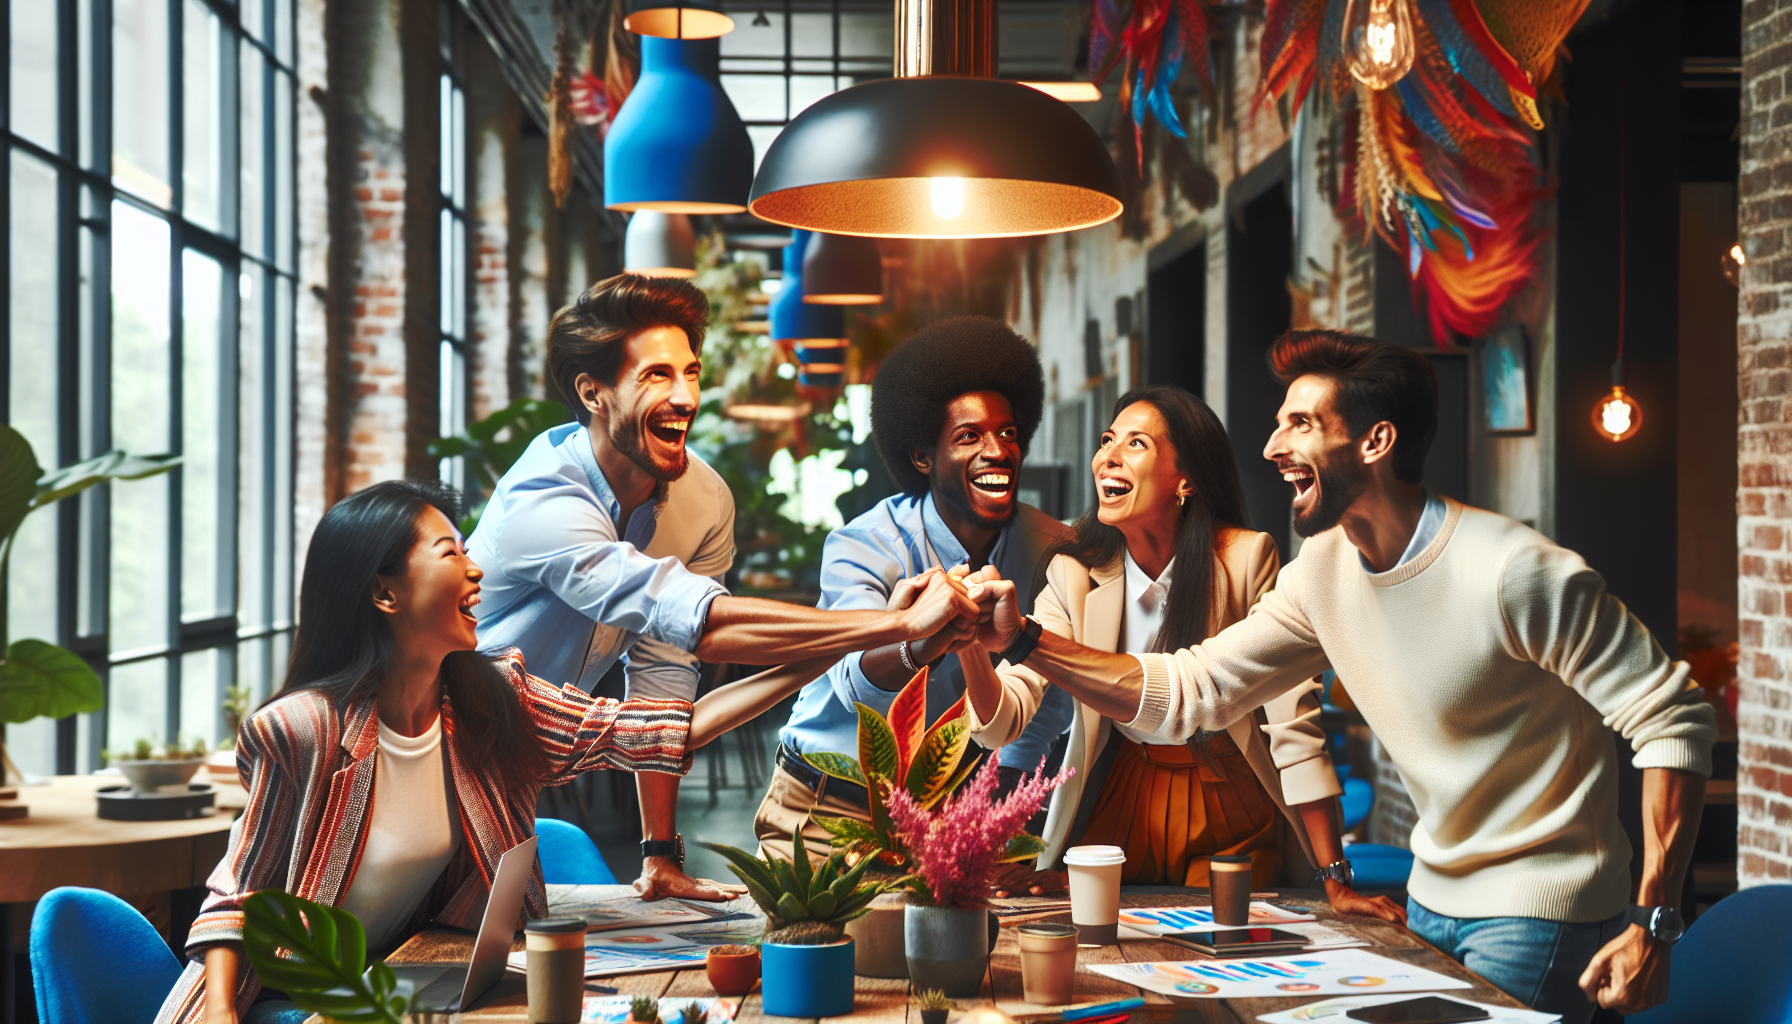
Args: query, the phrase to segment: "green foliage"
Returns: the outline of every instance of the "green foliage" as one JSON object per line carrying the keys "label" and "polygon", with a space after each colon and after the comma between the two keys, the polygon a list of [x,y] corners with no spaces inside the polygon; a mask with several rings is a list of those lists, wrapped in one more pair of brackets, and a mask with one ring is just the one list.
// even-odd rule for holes
{"label": "green foliage", "polygon": [[0,663],[0,722],[21,723],[40,717],[61,718],[71,714],[96,711],[105,703],[101,679],[82,659],[63,648],[34,639],[16,641],[7,648],[5,661]]}
{"label": "green foliage", "polygon": [[[94,486],[116,480],[135,480],[170,472],[182,459],[172,455],[134,456],[116,449],[74,465],[43,472],[28,441],[13,427],[0,424],[0,576],[4,573],[18,529],[29,514]],[[59,718],[97,710],[103,705],[103,687],[97,674],[78,656],[51,643],[28,639],[9,644],[0,665],[0,722],[20,723],[39,717]]]}
{"label": "green foliage", "polygon": [[639,1024],[657,1024],[658,1018],[658,1001],[652,996],[636,996],[630,1000],[630,1019]]}
{"label": "green foliage", "polygon": [[734,847],[710,843],[699,844],[728,859],[730,870],[739,877],[768,919],[766,941],[796,944],[822,944],[839,940],[845,924],[869,912],[872,899],[893,887],[890,883],[864,881],[864,875],[872,860],[865,857],[849,868],[845,852],[837,850],[820,864],[811,866],[800,827],[793,832],[793,861],[788,863],[774,857],[756,858]]}
{"label": "green foliage", "polygon": [[946,996],[942,989],[927,989],[916,992],[913,998],[913,1004],[919,1011],[949,1011],[957,1008],[955,1002]]}
{"label": "green foliage", "polygon": [[208,746],[202,738],[196,738],[191,745],[183,745],[179,740],[158,748],[150,738],[138,738],[127,753],[115,753],[109,750],[102,750],[102,757],[108,764],[120,761],[178,761],[204,759],[208,752]]}
{"label": "green foliage", "polygon": [[701,1003],[693,1001],[685,1005],[680,1012],[681,1024],[706,1024],[708,1014]]}
{"label": "green foliage", "polygon": [[299,1008],[339,1021],[402,1024],[407,1000],[396,993],[397,977],[385,962],[366,963],[366,935],[359,921],[350,913],[301,899],[277,889],[257,892],[245,901],[244,943],[247,956],[264,985],[284,992]]}
{"label": "green foliage", "polygon": [[573,416],[566,406],[557,401],[520,399],[468,426],[465,435],[439,438],[428,445],[428,454],[436,459],[462,457],[482,496],[471,506],[459,525],[464,535],[472,533],[497,482],[516,462],[534,439],[552,427],[572,422]]}

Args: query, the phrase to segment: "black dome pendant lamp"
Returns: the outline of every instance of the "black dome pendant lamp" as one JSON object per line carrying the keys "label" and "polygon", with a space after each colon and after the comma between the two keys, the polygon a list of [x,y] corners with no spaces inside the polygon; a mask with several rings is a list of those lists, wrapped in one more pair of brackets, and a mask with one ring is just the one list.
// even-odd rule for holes
{"label": "black dome pendant lamp", "polygon": [[762,219],[789,226],[844,235],[921,238],[1008,237],[1067,231],[1108,222],[1121,214],[1120,179],[1107,148],[1090,124],[1064,103],[1028,85],[995,79],[995,0],[897,0],[895,78],[856,85],[818,100],[792,120],[769,147],[753,182],[748,210]]}

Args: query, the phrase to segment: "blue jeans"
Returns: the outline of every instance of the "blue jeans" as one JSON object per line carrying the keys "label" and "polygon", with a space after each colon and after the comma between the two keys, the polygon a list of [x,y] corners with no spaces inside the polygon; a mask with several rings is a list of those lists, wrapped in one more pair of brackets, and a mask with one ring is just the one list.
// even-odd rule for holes
{"label": "blue jeans", "polygon": [[1627,928],[1627,915],[1622,913],[1604,922],[1574,924],[1524,917],[1478,918],[1453,918],[1430,911],[1408,897],[1408,928],[1507,994],[1535,1010],[1563,1015],[1563,1024],[1586,1024],[1597,1007],[1579,988],[1578,979],[1598,951]]}

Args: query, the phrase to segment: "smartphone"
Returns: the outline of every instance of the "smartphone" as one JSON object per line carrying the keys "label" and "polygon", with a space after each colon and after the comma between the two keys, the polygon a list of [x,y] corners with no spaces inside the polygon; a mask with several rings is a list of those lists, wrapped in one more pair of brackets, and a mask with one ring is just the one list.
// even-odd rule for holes
{"label": "smartphone", "polygon": [[1435,996],[1425,996],[1416,998],[1349,1010],[1345,1015],[1349,1019],[1379,1024],[1456,1024],[1490,1019],[1490,1014],[1482,1008]]}
{"label": "smartphone", "polygon": [[1256,955],[1272,955],[1303,950],[1310,941],[1307,937],[1288,930],[1268,927],[1251,927],[1168,934],[1163,940],[1218,957],[1234,957]]}

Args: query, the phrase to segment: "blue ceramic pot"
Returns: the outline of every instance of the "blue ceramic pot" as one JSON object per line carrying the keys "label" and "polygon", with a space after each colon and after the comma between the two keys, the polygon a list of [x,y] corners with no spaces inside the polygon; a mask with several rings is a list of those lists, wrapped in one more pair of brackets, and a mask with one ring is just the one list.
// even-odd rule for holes
{"label": "blue ceramic pot", "polygon": [[854,942],[850,938],[840,943],[819,946],[764,943],[761,948],[762,966],[762,1013],[774,1016],[806,1018],[845,1016],[852,1012],[854,989]]}

